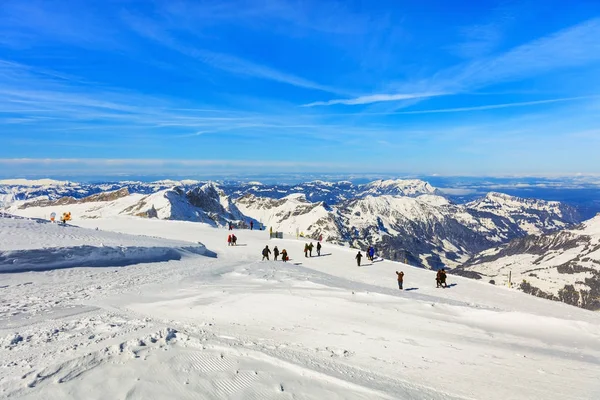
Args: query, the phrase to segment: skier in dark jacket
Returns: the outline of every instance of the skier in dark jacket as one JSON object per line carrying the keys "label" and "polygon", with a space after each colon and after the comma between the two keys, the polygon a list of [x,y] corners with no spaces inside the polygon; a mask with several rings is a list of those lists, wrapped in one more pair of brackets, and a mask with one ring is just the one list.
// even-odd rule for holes
{"label": "skier in dark jacket", "polygon": [[269,260],[269,255],[271,252],[271,251],[268,247],[268,245],[266,245],[262,252],[263,257],[262,259],[264,262],[265,258],[268,260]]}
{"label": "skier in dark jacket", "polygon": [[357,260],[357,264],[360,268],[361,260],[363,256],[359,250],[357,254],[355,257],[355,259]]}
{"label": "skier in dark jacket", "polygon": [[278,249],[276,245],[273,250],[274,260],[277,261],[279,254],[280,254]]}
{"label": "skier in dark jacket", "polygon": [[232,245],[236,246],[235,245],[237,244],[237,238],[234,233],[233,235],[232,233],[231,238]]}
{"label": "skier in dark jacket", "polygon": [[318,242],[316,248],[318,257],[319,256],[321,255],[320,251],[321,253],[321,249],[322,247],[320,242]]}
{"label": "skier in dark jacket", "polygon": [[251,222],[250,220],[250,230],[253,230],[253,225],[254,225],[252,220]]}
{"label": "skier in dark jacket", "polygon": [[372,245],[369,249],[369,258],[373,263],[374,259],[375,250],[373,246]]}

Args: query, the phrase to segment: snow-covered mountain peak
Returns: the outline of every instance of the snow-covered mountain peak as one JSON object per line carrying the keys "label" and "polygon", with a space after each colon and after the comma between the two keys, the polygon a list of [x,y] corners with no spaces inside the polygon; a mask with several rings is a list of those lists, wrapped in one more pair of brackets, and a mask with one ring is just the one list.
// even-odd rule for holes
{"label": "snow-covered mountain peak", "polygon": [[287,200],[298,203],[304,203],[308,202],[306,198],[306,194],[304,193],[293,193],[283,197],[283,200]]}
{"label": "snow-covered mountain peak", "polygon": [[406,180],[400,179],[394,180],[377,180],[369,183],[363,186],[363,194],[381,195],[416,196],[423,194],[436,194],[437,190],[427,182],[417,179],[408,179]]}

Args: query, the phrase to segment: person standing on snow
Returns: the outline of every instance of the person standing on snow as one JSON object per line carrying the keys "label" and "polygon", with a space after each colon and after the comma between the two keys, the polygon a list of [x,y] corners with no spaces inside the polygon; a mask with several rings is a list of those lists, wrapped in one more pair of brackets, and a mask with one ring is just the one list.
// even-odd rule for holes
{"label": "person standing on snow", "polygon": [[396,271],[398,284],[400,290],[403,290],[403,279],[404,273],[403,271],[397,272],[399,271]]}
{"label": "person standing on snow", "polygon": [[253,230],[253,225],[254,225],[252,220],[251,222],[250,220],[250,230]]}
{"label": "person standing on snow", "polygon": [[309,248],[308,244],[305,244],[304,251],[305,257],[308,258],[308,254]]}
{"label": "person standing on snow", "polygon": [[320,252],[322,247],[320,242],[318,242],[316,247],[317,251],[317,255],[319,256],[321,255]]}
{"label": "person standing on snow", "polygon": [[227,238],[228,246],[231,246],[232,240],[232,235],[228,235],[228,240]]}
{"label": "person standing on snow", "polygon": [[444,269],[441,269],[440,272],[440,284],[442,287],[443,288],[447,288],[446,279],[446,273]]}
{"label": "person standing on snow", "polygon": [[233,227],[232,222],[229,222],[229,230],[233,230]]}
{"label": "person standing on snow", "polygon": [[372,245],[369,249],[369,257],[372,263],[374,260],[374,258],[375,250],[373,246]]}
{"label": "person standing on snow", "polygon": [[234,247],[237,243],[237,238],[234,233],[233,235],[232,233],[231,238],[231,242]]}
{"label": "person standing on snow", "polygon": [[283,262],[287,262],[289,258],[288,259],[288,255],[286,249],[283,249],[281,253],[282,257],[282,260]]}
{"label": "person standing on snow", "polygon": [[276,245],[273,250],[274,260],[277,261],[279,254],[280,254],[278,249]]}
{"label": "person standing on snow", "polygon": [[266,245],[262,252],[263,257],[262,260],[264,261],[266,257],[266,260],[269,260],[269,255],[271,252],[267,245]]}
{"label": "person standing on snow", "polygon": [[308,246],[309,254],[311,258],[312,256],[312,252],[314,245],[313,247],[312,241]]}
{"label": "person standing on snow", "polygon": [[359,266],[360,268],[361,260],[363,256],[359,250],[357,254],[355,257],[355,258],[357,261],[357,266]]}

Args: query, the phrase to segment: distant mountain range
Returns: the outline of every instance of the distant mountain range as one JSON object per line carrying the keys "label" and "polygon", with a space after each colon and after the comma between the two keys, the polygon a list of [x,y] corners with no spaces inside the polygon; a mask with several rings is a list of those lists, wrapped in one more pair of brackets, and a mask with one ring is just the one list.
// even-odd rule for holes
{"label": "distant mountain range", "polygon": [[3,203],[15,210],[35,209],[47,215],[52,208],[57,211],[69,209],[75,218],[95,218],[114,215],[127,215],[202,222],[221,227],[231,223],[237,227],[247,226],[250,222],[293,236],[297,231],[308,239],[314,240],[321,236],[327,241],[362,248],[374,245],[380,256],[427,268],[458,267],[479,252],[530,234],[543,234],[566,228],[580,221],[575,209],[560,203],[519,198],[492,192],[481,198],[465,204],[455,204],[424,180],[407,180],[379,180],[359,185],[346,181],[334,182],[316,181],[295,185],[269,185],[253,182],[231,185],[219,185],[213,182],[186,181],[130,182],[87,184],[56,181],[21,181],[0,185]]}

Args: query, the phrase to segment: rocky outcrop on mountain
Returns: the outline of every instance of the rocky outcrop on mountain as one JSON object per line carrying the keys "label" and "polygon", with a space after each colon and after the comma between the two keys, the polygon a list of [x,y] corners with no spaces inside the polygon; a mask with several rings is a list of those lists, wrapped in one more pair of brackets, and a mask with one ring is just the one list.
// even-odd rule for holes
{"label": "rocky outcrop on mountain", "polygon": [[579,221],[579,215],[575,209],[556,201],[547,201],[532,199],[526,199],[495,192],[490,192],[484,197],[475,201],[466,204],[466,207],[473,211],[478,217],[483,218],[487,216],[497,216],[507,218],[521,230],[530,234],[546,233],[551,232],[565,228]]}
{"label": "rocky outcrop on mountain", "polygon": [[245,220],[243,216],[225,193],[214,184],[209,183],[188,191],[178,187],[165,190],[143,197],[133,204],[124,209],[119,213],[144,217],[201,222],[216,226],[225,226],[231,221],[239,222]]}

